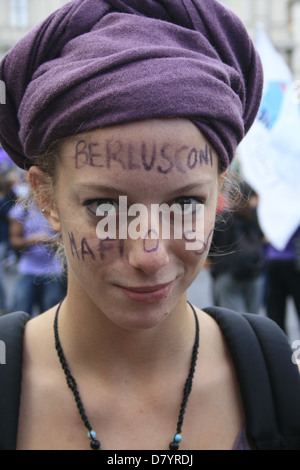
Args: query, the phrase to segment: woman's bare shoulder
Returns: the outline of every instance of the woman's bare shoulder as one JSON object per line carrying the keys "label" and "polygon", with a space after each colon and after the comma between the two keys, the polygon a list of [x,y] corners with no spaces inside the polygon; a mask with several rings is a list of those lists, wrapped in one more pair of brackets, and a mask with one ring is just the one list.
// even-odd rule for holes
{"label": "woman's bare shoulder", "polygon": [[31,357],[36,359],[39,358],[39,363],[43,357],[49,355],[50,351],[52,352],[54,349],[54,339],[53,324],[54,318],[55,308],[53,308],[37,316],[28,321],[25,327],[24,333],[24,337],[23,348],[24,359]]}

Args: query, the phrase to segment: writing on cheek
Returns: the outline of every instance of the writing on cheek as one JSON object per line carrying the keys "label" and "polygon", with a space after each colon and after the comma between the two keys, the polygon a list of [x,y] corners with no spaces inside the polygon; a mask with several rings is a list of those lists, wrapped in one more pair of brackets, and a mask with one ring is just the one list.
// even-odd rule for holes
{"label": "writing on cheek", "polygon": [[102,261],[106,260],[109,253],[119,256],[121,258],[123,258],[124,252],[124,240],[113,240],[109,239],[103,240],[97,240],[97,248],[95,249],[92,248],[86,237],[83,237],[79,244],[76,240],[73,231],[68,233],[72,257],[84,262],[87,260],[92,260],[94,261],[98,259]]}
{"label": "writing on cheek", "polygon": [[104,240],[99,240],[98,245],[97,251],[99,252],[100,258],[103,262],[107,257],[108,253],[112,253],[117,254],[118,257],[122,259],[124,255],[124,241],[123,239],[117,240],[113,240],[108,239]]}
{"label": "writing on cheek", "polygon": [[78,245],[74,236],[73,232],[69,232],[68,234],[72,257],[76,257],[80,260],[85,261],[85,260],[87,256],[95,260],[95,255],[88,242],[85,237],[83,238],[82,239],[80,244]]}
{"label": "writing on cheek", "polygon": [[95,255],[93,251],[90,247],[88,242],[87,242],[86,238],[82,238],[81,243],[81,257],[84,262],[86,256],[90,257],[94,260],[96,259]]}
{"label": "writing on cheek", "polygon": [[[124,256],[124,250],[125,240],[121,239],[115,240],[110,239],[102,240],[98,240],[96,249],[93,250],[85,236],[84,236],[78,244],[72,231],[68,233],[72,257],[84,262],[87,260],[97,260],[106,261],[111,255],[116,256],[123,260]],[[157,251],[159,244],[158,234],[154,229],[150,229],[145,236],[143,240],[143,252],[150,253]]]}
{"label": "writing on cheek", "polygon": [[[203,245],[202,249],[193,251],[194,254],[200,256],[198,255],[202,255],[204,252],[208,252],[209,250],[211,238],[214,231],[214,229],[211,229],[207,237],[206,242],[204,239],[203,243],[202,241]],[[193,240],[190,240],[188,237],[189,232],[190,232],[193,234],[193,231],[189,231],[184,233],[183,235],[186,241],[191,244],[197,242],[197,239]]]}
{"label": "writing on cheek", "polygon": [[89,142],[84,139],[80,139],[75,145],[74,154],[75,169],[81,169],[87,165],[93,167],[110,169],[116,165],[121,169],[126,170],[143,170],[148,172],[153,171],[162,174],[167,174],[175,171],[183,174],[202,166],[202,165],[213,166],[213,155],[212,148],[206,144],[203,148],[197,148],[186,145],[178,147],[170,143],[166,143],[160,146],[143,142],[138,143],[124,142],[118,139],[114,140],[97,141]]}
{"label": "writing on cheek", "polygon": [[[84,262],[89,259],[93,261],[97,260],[105,261],[112,255],[123,259],[124,255],[125,241],[122,239],[114,240],[110,239],[102,240],[98,240],[96,249],[93,250],[85,236],[84,236],[78,244],[72,231],[68,233],[71,252],[72,257]],[[159,238],[157,233],[154,229],[150,229],[145,235],[143,239],[143,251],[146,253],[152,253],[157,251],[159,247]],[[203,242],[203,248],[194,252],[195,255],[200,255],[209,250],[210,242],[214,229],[209,232],[206,241]],[[192,242],[188,237],[188,233],[184,233],[184,239],[190,243],[194,243],[194,239]]]}
{"label": "writing on cheek", "polygon": [[68,233],[70,246],[71,250],[71,253],[74,258],[75,254],[79,260],[80,256],[77,248],[77,246],[73,232],[70,232]]}

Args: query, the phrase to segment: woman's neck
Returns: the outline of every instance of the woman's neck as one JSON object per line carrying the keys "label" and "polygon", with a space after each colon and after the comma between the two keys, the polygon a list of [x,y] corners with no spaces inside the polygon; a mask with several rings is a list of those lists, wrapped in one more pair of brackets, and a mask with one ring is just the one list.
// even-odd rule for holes
{"label": "woman's neck", "polygon": [[162,373],[169,368],[180,364],[184,367],[189,360],[195,337],[195,322],[193,314],[184,297],[180,300],[176,306],[162,322],[151,329],[139,330],[126,330],[116,325],[101,312],[97,308],[91,300],[83,297],[82,293],[73,293],[70,285],[68,296],[62,304],[58,320],[58,329],[62,346],[69,363],[78,369],[89,369],[90,373],[95,371],[107,380],[112,379],[116,376],[135,376],[140,378],[144,374],[151,374]]}

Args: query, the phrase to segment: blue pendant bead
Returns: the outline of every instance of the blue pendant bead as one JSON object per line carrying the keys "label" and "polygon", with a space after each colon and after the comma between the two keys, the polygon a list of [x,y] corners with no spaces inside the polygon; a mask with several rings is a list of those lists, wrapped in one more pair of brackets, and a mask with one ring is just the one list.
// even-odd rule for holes
{"label": "blue pendant bead", "polygon": [[90,444],[91,449],[94,450],[101,450],[101,446],[100,442],[96,439],[96,432],[94,430],[90,430],[88,433],[88,437],[91,441]]}
{"label": "blue pendant bead", "polygon": [[179,444],[182,440],[182,438],[181,434],[178,433],[173,436],[173,441],[170,443],[169,448],[171,450],[178,450],[179,448]]}

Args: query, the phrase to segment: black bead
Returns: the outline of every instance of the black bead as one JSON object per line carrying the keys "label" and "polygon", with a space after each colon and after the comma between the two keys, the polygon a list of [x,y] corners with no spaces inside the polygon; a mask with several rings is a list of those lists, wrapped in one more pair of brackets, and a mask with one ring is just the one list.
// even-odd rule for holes
{"label": "black bead", "polygon": [[94,450],[99,450],[100,448],[100,442],[97,440],[93,439],[90,443],[91,448]]}
{"label": "black bead", "polygon": [[169,445],[169,449],[172,450],[178,450],[179,448],[179,444],[175,442],[171,442]]}

